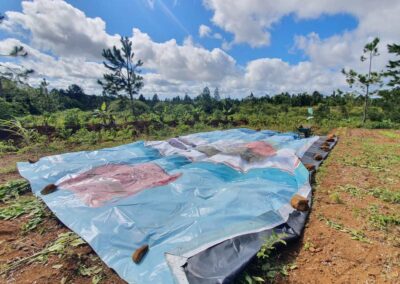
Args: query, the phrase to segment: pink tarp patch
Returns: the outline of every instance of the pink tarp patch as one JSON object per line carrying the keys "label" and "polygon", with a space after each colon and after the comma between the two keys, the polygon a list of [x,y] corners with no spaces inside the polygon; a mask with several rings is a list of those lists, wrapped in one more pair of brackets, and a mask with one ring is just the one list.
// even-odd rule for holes
{"label": "pink tarp patch", "polygon": [[179,178],[180,174],[168,175],[159,165],[152,163],[146,163],[138,165],[120,165],[114,164],[97,167],[81,174],[74,178],[64,181],[58,185],[62,189],[71,190],[77,194],[85,204],[91,207],[98,207],[103,205],[108,202],[117,200],[137,193],[143,190],[158,186],[162,186],[174,181]]}
{"label": "pink tarp patch", "polygon": [[266,157],[272,156],[276,154],[276,150],[269,144],[265,142],[261,141],[254,141],[256,142],[252,142],[245,144],[246,148],[250,149],[252,152],[261,156]]}

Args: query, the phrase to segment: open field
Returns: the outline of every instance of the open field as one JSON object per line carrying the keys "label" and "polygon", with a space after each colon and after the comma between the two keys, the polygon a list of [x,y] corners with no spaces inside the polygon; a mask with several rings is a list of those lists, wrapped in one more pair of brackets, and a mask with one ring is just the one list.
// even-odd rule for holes
{"label": "open field", "polygon": [[[282,246],[279,252],[264,260],[256,259],[250,264],[240,282],[254,282],[309,283],[398,283],[400,279],[400,194],[400,131],[338,128],[335,132],[339,137],[339,142],[317,174],[314,194],[312,211],[301,240]],[[3,187],[0,196],[2,200],[0,207],[0,266],[2,282],[10,283],[123,283],[115,273],[105,266],[91,249],[73,234],[64,234],[70,231],[62,225],[41,202],[34,198],[23,183],[12,188],[20,188],[20,195],[17,199]],[[26,153],[19,154],[4,154],[0,161],[1,168],[0,179],[2,184],[19,178],[14,162],[36,157]],[[40,156],[51,154],[50,152],[39,152]],[[100,144],[95,147],[110,146]]]}

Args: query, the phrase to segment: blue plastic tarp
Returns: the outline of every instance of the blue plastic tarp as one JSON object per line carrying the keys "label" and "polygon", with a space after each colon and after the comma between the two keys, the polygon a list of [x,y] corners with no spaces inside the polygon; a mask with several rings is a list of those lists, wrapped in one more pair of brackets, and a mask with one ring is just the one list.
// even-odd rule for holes
{"label": "blue plastic tarp", "polygon": [[[303,139],[292,133],[283,134],[271,131],[254,131],[246,128],[193,134],[164,141],[138,142],[107,149],[70,153],[46,157],[33,164],[18,162],[19,173],[30,182],[34,194],[40,197],[63,223],[89,243],[103,261],[129,283],[187,283],[183,268],[188,258],[225,240],[238,236],[273,228],[286,222],[293,209],[290,205],[290,199],[295,193],[306,197],[310,194],[309,173],[299,160],[318,137]],[[144,244],[149,244],[149,252],[138,265],[132,261],[132,253]],[[44,196],[39,192],[48,184],[57,184],[58,191]]]}

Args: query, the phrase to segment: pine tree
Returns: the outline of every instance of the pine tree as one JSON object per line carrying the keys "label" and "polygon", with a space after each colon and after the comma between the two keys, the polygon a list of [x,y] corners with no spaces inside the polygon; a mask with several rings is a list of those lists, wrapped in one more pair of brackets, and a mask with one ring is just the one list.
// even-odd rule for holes
{"label": "pine tree", "polygon": [[220,96],[218,87],[216,87],[214,91],[214,99],[218,101],[220,101],[221,97]]}
{"label": "pine tree", "polygon": [[368,108],[368,104],[370,92],[370,88],[371,86],[380,82],[380,75],[376,72],[372,72],[372,63],[373,57],[379,56],[378,50],[379,38],[375,38],[372,42],[366,44],[363,50],[363,54],[361,57],[362,62],[368,60],[369,66],[367,74],[361,74],[351,69],[347,71],[343,68],[342,73],[346,76],[346,80],[350,87],[358,87],[361,91],[365,92],[364,99],[363,123],[367,122],[366,121]]}
{"label": "pine tree", "polygon": [[103,75],[104,81],[99,80],[98,82],[106,92],[112,95],[124,94],[129,96],[131,104],[132,115],[135,116],[134,105],[134,98],[143,86],[143,77],[138,74],[143,63],[141,60],[134,62],[134,57],[135,55],[132,48],[132,42],[126,37],[121,37],[120,41],[123,48],[119,49],[115,46],[111,49],[103,49],[102,55],[105,59],[104,66],[112,72]]}
{"label": "pine tree", "polygon": [[[386,66],[388,70],[384,74],[384,76],[389,77],[391,78],[388,84],[389,86],[394,87],[400,87],[400,59],[396,60],[389,60],[389,62],[387,66]],[[391,44],[393,45],[388,45],[388,49],[389,53],[394,54],[397,56],[400,56],[400,45],[396,44]]]}

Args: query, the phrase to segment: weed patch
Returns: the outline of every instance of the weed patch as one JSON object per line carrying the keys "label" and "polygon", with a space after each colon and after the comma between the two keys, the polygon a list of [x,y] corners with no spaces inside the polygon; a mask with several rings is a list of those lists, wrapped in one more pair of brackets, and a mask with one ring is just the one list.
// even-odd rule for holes
{"label": "weed patch", "polygon": [[369,194],[383,201],[391,203],[398,204],[400,203],[400,192],[396,191],[391,191],[387,189],[377,188],[369,190]]}
{"label": "weed patch", "polygon": [[24,258],[16,260],[10,263],[1,271],[0,270],[0,275],[6,274],[13,270],[14,270],[23,265],[28,265],[37,262],[41,263],[45,263],[50,255],[56,255],[61,258],[67,254],[71,248],[80,246],[86,243],[73,232],[61,233],[56,240],[40,251],[34,254]]}
{"label": "weed patch", "polygon": [[257,255],[257,262],[255,268],[257,272],[262,276],[254,276],[248,271],[245,272],[239,280],[238,283],[254,284],[257,283],[273,282],[277,277],[285,277],[288,275],[289,271],[297,268],[297,264],[284,264],[279,262],[275,253],[275,249],[277,244],[281,244],[286,245],[286,242],[282,239],[287,235],[283,234],[279,234],[273,233],[266,239]]}
{"label": "weed patch", "polygon": [[[385,202],[396,204],[400,204],[400,192],[398,191],[392,191],[388,189],[384,188],[380,188],[364,189],[351,185],[344,185],[346,186],[341,186],[340,185],[339,190],[350,194],[351,196],[359,198],[362,198],[363,196],[370,195],[381,200]],[[332,193],[331,198],[333,198],[332,196],[333,194]]]}
{"label": "weed patch", "polygon": [[332,201],[337,204],[344,204],[344,202],[341,198],[339,193],[337,192],[332,193],[330,196],[329,196]]}
{"label": "weed patch", "polygon": [[398,214],[384,214],[380,213],[380,212],[377,205],[371,205],[369,208],[369,214],[370,212],[369,220],[372,226],[373,226],[381,230],[387,230],[389,226],[394,225],[400,225],[400,215]]}
{"label": "weed patch", "polygon": [[320,221],[324,221],[328,227],[329,226],[331,228],[350,235],[351,239],[366,243],[371,243],[371,241],[366,237],[364,232],[363,231],[350,228],[346,227],[342,224],[333,221],[321,215],[320,214],[319,219]]}

